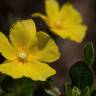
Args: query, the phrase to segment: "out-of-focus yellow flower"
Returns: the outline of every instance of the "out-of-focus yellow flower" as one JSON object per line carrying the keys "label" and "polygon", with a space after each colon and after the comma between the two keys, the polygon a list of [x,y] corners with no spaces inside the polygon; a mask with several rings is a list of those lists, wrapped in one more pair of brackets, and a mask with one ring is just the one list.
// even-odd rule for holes
{"label": "out-of-focus yellow flower", "polygon": [[51,39],[49,35],[43,32],[37,32],[36,34],[36,28],[34,23],[30,18],[29,20],[25,20],[19,21],[15,24],[13,26],[10,31],[10,32],[9,36],[10,40],[7,39],[4,34],[0,32],[0,51],[3,56],[7,59],[3,64],[0,64],[0,72],[1,72],[10,76],[11,76],[16,79],[16,78],[20,78],[24,76],[32,79],[33,80],[39,80],[44,81],[49,77],[55,74],[57,72],[53,69],[47,64],[45,63],[50,63],[57,60],[60,56],[60,54],[58,48],[53,40],[54,39]]}
{"label": "out-of-focus yellow flower", "polygon": [[57,35],[63,38],[63,39],[67,39],[67,38],[76,42],[81,42],[85,36],[86,34],[87,27],[82,23],[83,21],[81,16],[75,9],[72,5],[68,3],[62,6],[60,10],[59,6],[60,7],[57,1],[58,0],[45,0],[45,7],[47,16],[43,15],[39,13],[35,13],[31,16],[35,17],[39,16],[40,17],[44,20],[49,27],[51,31],[55,33]]}

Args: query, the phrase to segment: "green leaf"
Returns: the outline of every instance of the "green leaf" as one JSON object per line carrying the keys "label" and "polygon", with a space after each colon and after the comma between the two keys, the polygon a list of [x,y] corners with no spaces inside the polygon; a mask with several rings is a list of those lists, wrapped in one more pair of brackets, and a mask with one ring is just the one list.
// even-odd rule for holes
{"label": "green leaf", "polygon": [[72,96],[81,96],[80,93],[81,95],[81,90],[76,87],[73,87],[72,92]]}
{"label": "green leaf", "polygon": [[78,88],[82,90],[88,86],[91,87],[91,86],[93,82],[93,75],[91,70],[88,66],[88,65],[83,62],[78,62],[72,66],[69,71],[69,74],[72,81],[72,85],[77,87]]}
{"label": "green leaf", "polygon": [[3,79],[1,86],[2,89],[7,92],[13,92],[14,90],[15,84],[14,86],[14,81],[11,77],[7,76]]}
{"label": "green leaf", "polygon": [[84,89],[83,90],[81,94],[83,95],[80,96],[90,96],[91,92],[90,88],[89,87],[87,87]]}
{"label": "green leaf", "polygon": [[42,88],[38,88],[34,91],[34,95],[32,96],[52,96],[48,94],[47,94],[45,90]]}
{"label": "green leaf", "polygon": [[94,47],[92,42],[90,42],[86,44],[84,48],[84,57],[85,61],[88,65],[92,65],[94,63],[94,59],[95,55],[94,57],[95,52],[94,51]]}
{"label": "green leaf", "polygon": [[64,88],[64,96],[71,96],[71,85],[67,83],[65,83]]}
{"label": "green leaf", "polygon": [[2,95],[0,96],[16,96],[12,93],[6,93]]}
{"label": "green leaf", "polygon": [[[15,94],[12,96],[32,96],[33,92],[33,84],[34,82],[30,79],[26,78],[16,79],[15,80],[10,77],[8,77],[4,79],[2,83],[2,88],[4,91],[6,95],[3,96],[7,96],[8,94]],[[10,95],[10,96],[11,96],[12,95]]]}
{"label": "green leaf", "polygon": [[2,83],[2,82],[6,76],[4,74],[0,74],[0,87]]}
{"label": "green leaf", "polygon": [[2,95],[4,92],[0,87],[0,96],[2,96]]}
{"label": "green leaf", "polygon": [[96,90],[94,90],[93,92],[92,90],[91,96],[96,96]]}
{"label": "green leaf", "polygon": [[54,81],[50,78],[49,78],[44,82],[41,81],[37,84],[40,86],[45,89],[50,89],[54,87],[55,86]]}
{"label": "green leaf", "polygon": [[48,78],[47,80],[42,82],[43,81],[38,81],[37,84],[37,86],[35,90],[34,91],[34,95],[32,96],[57,96],[61,95],[61,94],[60,90],[56,87],[53,80],[51,79],[53,78]]}
{"label": "green leaf", "polygon": [[54,86],[54,81],[50,78],[48,78],[47,81],[43,81],[42,83],[42,81],[38,81],[37,83],[37,87],[34,92],[34,96],[55,96],[56,90],[54,90],[55,84]]}

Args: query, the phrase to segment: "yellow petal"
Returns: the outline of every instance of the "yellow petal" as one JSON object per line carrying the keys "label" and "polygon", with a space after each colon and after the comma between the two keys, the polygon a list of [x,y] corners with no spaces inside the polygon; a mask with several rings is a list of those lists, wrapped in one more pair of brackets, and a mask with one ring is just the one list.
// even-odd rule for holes
{"label": "yellow petal", "polygon": [[0,32],[0,51],[1,53],[6,59],[11,60],[16,59],[16,51],[12,46],[8,40],[4,35],[4,34]]}
{"label": "yellow petal", "polygon": [[37,41],[35,40],[37,40],[36,35],[36,28],[34,23],[33,20],[30,19],[28,20],[17,21],[17,23],[13,25],[13,26],[10,31],[10,35],[9,36],[11,41],[13,45],[13,47],[14,45],[16,49],[17,47],[17,49],[23,47],[21,48],[25,47],[23,48],[28,48],[36,44]]}
{"label": "yellow petal", "polygon": [[74,26],[70,26],[69,31],[71,33],[69,37],[70,39],[74,41],[79,43],[82,42],[86,34],[87,27],[84,25],[72,25]]}
{"label": "yellow petal", "polygon": [[53,22],[57,20],[59,15],[59,5],[57,1],[58,0],[45,0],[45,7],[47,15],[51,23],[52,22]]}
{"label": "yellow petal", "polygon": [[64,28],[66,29],[60,29],[62,30],[58,29],[52,29],[53,32],[59,36],[64,39],[69,39],[74,41],[78,43],[82,42],[82,41],[84,38],[86,34],[87,27],[84,25],[71,25],[66,27]]}
{"label": "yellow petal", "polygon": [[44,63],[36,62],[38,61],[32,61],[34,62],[29,62],[26,64],[24,64],[23,69],[23,73],[25,77],[31,78],[31,79],[36,81],[39,80],[44,81],[49,77],[55,74],[57,72],[48,65]]}
{"label": "yellow petal", "polygon": [[0,65],[0,72],[10,76],[14,78],[15,79],[23,77],[23,72],[22,74],[23,67],[22,69],[22,64],[19,64],[18,61],[6,61],[5,63],[1,64]]}
{"label": "yellow petal", "polygon": [[37,35],[38,43],[38,47],[39,49],[38,50],[34,55],[39,61],[44,62],[50,63],[57,60],[58,58],[59,60],[60,55],[59,50],[55,42],[54,41],[47,33],[43,32],[38,32]]}
{"label": "yellow petal", "polygon": [[72,4],[68,3],[68,4],[63,5],[60,12],[62,22],[63,21],[65,21],[63,20],[71,22],[72,24],[72,22],[75,23],[82,23],[82,18],[79,12],[74,8]]}

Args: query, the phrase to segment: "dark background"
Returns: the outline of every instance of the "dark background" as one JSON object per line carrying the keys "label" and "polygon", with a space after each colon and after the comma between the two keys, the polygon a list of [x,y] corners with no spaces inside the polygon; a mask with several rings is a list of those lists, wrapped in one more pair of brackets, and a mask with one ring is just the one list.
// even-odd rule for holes
{"label": "dark background", "polygon": [[[90,41],[93,41],[95,47],[96,45],[96,10],[96,0],[63,0],[58,0],[60,4],[61,7],[63,3],[70,2],[71,2],[81,14],[83,16],[84,22],[88,27],[88,29],[86,37],[82,43],[78,44],[74,42],[67,40],[63,40],[58,37],[57,43],[60,48],[61,53],[61,57],[53,66],[57,71],[57,76],[56,74],[55,79],[56,83],[60,88],[63,82],[64,84],[64,81],[68,81],[69,80],[68,71],[70,67],[74,62],[78,61],[83,60],[83,50],[84,44]],[[31,15],[32,13],[37,12],[44,13],[45,15],[44,4],[44,0],[0,0],[0,31],[1,31],[6,34],[7,37],[9,33],[10,25],[17,19],[23,19],[32,18]],[[37,29],[38,30],[48,31],[47,27],[44,23],[40,18],[35,18],[37,19],[34,19],[36,23]],[[95,68],[95,63],[94,65],[94,70]],[[1,61],[2,63],[2,60]]]}

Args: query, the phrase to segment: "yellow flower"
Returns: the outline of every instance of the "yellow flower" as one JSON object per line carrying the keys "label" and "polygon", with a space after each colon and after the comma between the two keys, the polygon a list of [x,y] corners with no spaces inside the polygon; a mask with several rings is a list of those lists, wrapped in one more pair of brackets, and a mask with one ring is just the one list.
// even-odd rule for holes
{"label": "yellow flower", "polygon": [[68,3],[62,6],[60,10],[60,7],[57,1],[55,0],[45,0],[45,7],[47,16],[43,15],[39,13],[35,13],[31,16],[36,17],[38,16],[42,18],[49,27],[52,32],[57,35],[64,39],[68,39],[67,38],[76,42],[81,42],[85,36],[86,34],[87,27],[82,23],[83,21],[81,16],[75,9],[72,5]]}
{"label": "yellow flower", "polygon": [[23,77],[24,76],[33,80],[39,80],[44,81],[49,77],[55,74],[57,72],[53,69],[47,64],[45,63],[50,63],[57,60],[60,56],[59,51],[54,41],[50,37],[49,35],[43,32],[37,32],[36,34],[36,28],[34,23],[30,18],[29,20],[25,20],[19,21],[15,24],[13,26],[10,31],[9,38],[11,40],[9,40],[5,37],[3,33],[0,32],[0,51],[3,56],[7,59],[3,64],[0,64],[0,72],[1,72],[10,76],[14,78],[14,79]]}

